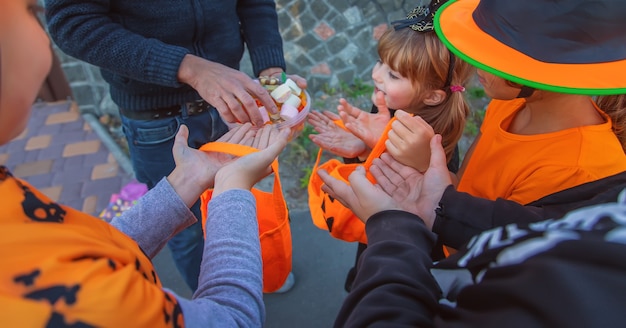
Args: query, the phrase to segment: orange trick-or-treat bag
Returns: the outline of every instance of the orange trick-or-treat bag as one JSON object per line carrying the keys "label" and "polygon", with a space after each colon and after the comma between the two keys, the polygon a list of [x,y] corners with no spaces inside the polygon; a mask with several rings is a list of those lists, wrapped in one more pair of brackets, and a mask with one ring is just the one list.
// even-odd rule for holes
{"label": "orange trick-or-treat bag", "polygon": [[[292,269],[292,246],[290,226],[287,206],[284,198],[280,181],[278,161],[275,159],[272,165],[274,177],[273,192],[266,192],[256,188],[251,190],[256,200],[256,206],[263,266],[263,292],[268,293],[276,291],[283,285]],[[258,149],[242,145],[219,142],[211,142],[202,146],[200,150],[208,152],[220,152],[238,156],[242,156],[259,150]],[[201,196],[201,207],[203,232],[206,226],[208,204],[212,196],[212,189],[208,189]]]}
{"label": "orange trick-or-treat bag", "polygon": [[[349,242],[354,242],[367,243],[367,239],[363,222],[337,200],[331,197],[326,193],[321,190],[323,182],[317,173],[319,169],[324,169],[333,177],[343,181],[349,184],[348,178],[357,166],[363,165],[367,172],[367,177],[371,182],[375,182],[373,176],[369,173],[369,169],[373,160],[378,157],[386,150],[385,143],[387,139],[387,134],[391,127],[391,123],[396,119],[393,118],[387,125],[380,139],[364,163],[356,163],[346,164],[336,159],[331,159],[326,162],[319,164],[322,153],[322,149],[320,149],[314,166],[311,175],[308,186],[309,206],[313,222],[319,229],[326,230],[335,238]],[[339,120],[337,123],[342,126]]]}

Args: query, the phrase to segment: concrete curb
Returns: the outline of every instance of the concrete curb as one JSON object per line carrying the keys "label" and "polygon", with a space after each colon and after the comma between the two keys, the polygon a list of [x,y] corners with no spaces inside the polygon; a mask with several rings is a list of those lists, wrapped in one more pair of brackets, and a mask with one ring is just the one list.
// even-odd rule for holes
{"label": "concrete curb", "polygon": [[94,114],[90,113],[83,113],[82,115],[83,119],[87,122],[96,133],[104,144],[109,150],[114,157],[122,169],[134,179],[135,178],[134,173],[130,159],[126,154],[114,140],[110,134]]}

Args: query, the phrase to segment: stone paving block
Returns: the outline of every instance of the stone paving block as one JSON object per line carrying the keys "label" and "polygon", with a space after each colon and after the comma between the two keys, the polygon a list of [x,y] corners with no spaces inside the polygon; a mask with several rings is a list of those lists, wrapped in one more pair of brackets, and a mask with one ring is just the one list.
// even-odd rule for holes
{"label": "stone paving block", "polygon": [[118,174],[119,168],[118,164],[112,163],[103,163],[105,164],[100,164],[93,167],[91,174],[91,180],[96,180],[114,177]]}
{"label": "stone paving block", "polygon": [[71,169],[67,168],[57,172],[53,172],[53,177],[52,184],[67,184],[88,181],[91,176],[91,168],[87,167],[79,167],[81,168]]}
{"label": "stone paving block", "polygon": [[63,125],[59,125],[59,132],[52,136],[51,145],[66,145],[75,142],[86,141],[85,137],[86,135],[84,131],[80,130],[69,131],[61,132],[60,129]]}
{"label": "stone paving block", "polygon": [[96,209],[98,196],[93,195],[95,196],[92,196],[86,197],[84,201],[83,200],[83,205],[81,209],[83,212],[91,214],[95,216],[97,216]]}
{"label": "stone paving block", "polygon": [[40,188],[38,189],[52,200],[52,201],[57,202],[59,201],[59,198],[63,188],[62,186],[53,186],[51,187],[44,188]]}
{"label": "stone paving block", "polygon": [[81,191],[81,196],[84,197],[95,195],[102,194],[102,190],[105,190],[114,192],[119,192],[123,186],[123,182],[122,177],[118,176],[114,177],[105,179],[92,181],[93,180],[85,181],[85,182]]}
{"label": "stone paving block", "polygon": [[81,120],[75,120],[77,121],[66,122],[61,124],[61,125],[60,133],[70,133],[76,131],[76,132],[87,133],[84,129],[84,122]]}
{"label": "stone paving block", "polygon": [[5,153],[8,157],[5,164],[3,164],[11,170],[12,170],[14,169],[16,165],[21,164],[25,162],[23,159],[25,158],[26,154],[25,152],[16,152],[12,153]]}
{"label": "stone paving block", "polygon": [[23,151],[26,145],[26,141],[28,141],[24,138],[20,139],[15,139],[5,145],[6,147],[4,152],[10,153],[14,153]]}
{"label": "stone paving block", "polygon": [[80,157],[74,157],[64,158],[60,156],[54,162],[52,168],[52,172],[61,171],[66,169],[71,170],[70,166],[71,167],[80,167],[81,164],[82,166],[82,160],[84,160]]}
{"label": "stone paving block", "polygon": [[54,124],[52,125],[45,125],[40,128],[39,127],[38,133],[41,134],[48,134],[54,136],[52,137],[59,135],[61,129],[61,125],[59,124]]}
{"label": "stone paving block", "polygon": [[69,157],[74,156],[94,153],[98,151],[100,147],[101,142],[98,140],[94,140],[90,141],[79,142],[75,143],[66,145],[63,152],[63,157]]}
{"label": "stone paving block", "polygon": [[63,148],[64,150],[64,145],[60,144],[56,144],[58,145],[52,145],[46,148],[39,150],[36,160],[41,160],[54,159],[58,160],[62,158]]}
{"label": "stone paving block", "polygon": [[38,188],[41,186],[49,186],[53,185],[52,180],[53,176],[50,174],[41,174],[37,175],[25,177],[23,179],[32,185]]}
{"label": "stone paving block", "polygon": [[24,156],[21,163],[16,163],[19,164],[23,163],[36,162],[46,160],[51,160],[49,159],[45,159],[39,160],[39,155],[41,151],[42,150],[35,150],[31,151],[27,151],[23,153],[25,155]]}
{"label": "stone paving block", "polygon": [[92,168],[97,165],[101,164],[108,163],[108,155],[109,157],[108,149],[105,148],[107,147],[101,147],[98,151],[89,155],[84,157],[83,166],[86,167]]}
{"label": "stone paving block", "polygon": [[45,122],[46,125],[57,124],[69,122],[72,122],[78,120],[80,116],[81,115],[75,112],[60,112],[62,113],[57,113],[49,115]]}
{"label": "stone paving block", "polygon": [[51,141],[52,137],[51,135],[42,135],[38,136],[34,136],[28,139],[28,140],[25,146],[25,150],[29,150],[40,149],[48,147]]}
{"label": "stone paving block", "polygon": [[74,199],[78,199],[82,202],[83,198],[81,194],[85,181],[80,181],[76,182],[71,182],[63,183],[63,188],[62,192],[60,196],[60,202],[64,203]]}
{"label": "stone paving block", "polygon": [[49,173],[52,166],[52,160],[45,160],[41,161],[19,164],[13,169],[13,174],[17,177],[26,177],[35,175],[40,174],[44,174]]}

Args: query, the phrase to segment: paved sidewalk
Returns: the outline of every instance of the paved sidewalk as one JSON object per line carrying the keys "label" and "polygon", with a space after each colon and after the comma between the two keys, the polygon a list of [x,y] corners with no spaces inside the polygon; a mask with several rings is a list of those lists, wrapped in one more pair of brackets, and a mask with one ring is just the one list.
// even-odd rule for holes
{"label": "paved sidewalk", "polygon": [[132,176],[121,167],[110,149],[105,146],[105,142],[97,132],[78,111],[76,103],[69,101],[53,103],[37,103],[33,105],[30,119],[26,130],[17,138],[0,148],[0,164],[8,167],[15,176],[23,179],[42,191],[53,200],[97,216],[108,205],[111,194],[119,192],[124,185],[132,180]]}
{"label": "paved sidewalk", "polygon": [[[8,144],[0,147],[0,164],[8,167],[14,175],[27,181],[57,202],[79,209],[97,216],[108,204],[111,195],[117,192],[134,177],[125,170],[128,160],[93,117],[80,115],[74,102],[38,103],[33,106],[30,120],[24,133]],[[300,327],[330,327],[346,294],[343,288],[345,275],[353,263],[356,249],[356,245],[339,241],[313,225],[308,211],[297,211],[292,213],[293,267],[296,283],[292,290],[284,294],[268,294],[264,296],[267,313],[266,327]],[[168,250],[164,249],[153,261],[163,284],[185,297],[191,297],[191,293],[176,270]]]}

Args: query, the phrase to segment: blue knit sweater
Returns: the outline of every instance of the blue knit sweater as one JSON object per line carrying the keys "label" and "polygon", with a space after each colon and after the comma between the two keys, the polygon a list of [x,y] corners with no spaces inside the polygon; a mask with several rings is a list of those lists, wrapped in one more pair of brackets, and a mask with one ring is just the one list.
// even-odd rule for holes
{"label": "blue knit sweater", "polygon": [[177,81],[177,72],[184,56],[191,53],[238,70],[246,44],[249,50],[255,76],[268,67],[285,67],[281,37],[279,33],[274,0],[177,0],[94,0],[86,1],[64,0],[46,0],[46,17],[50,35],[59,48],[69,55],[85,61],[101,68],[103,78],[109,83],[112,100],[121,108],[138,111],[175,105],[199,99],[198,93],[189,86]]}

